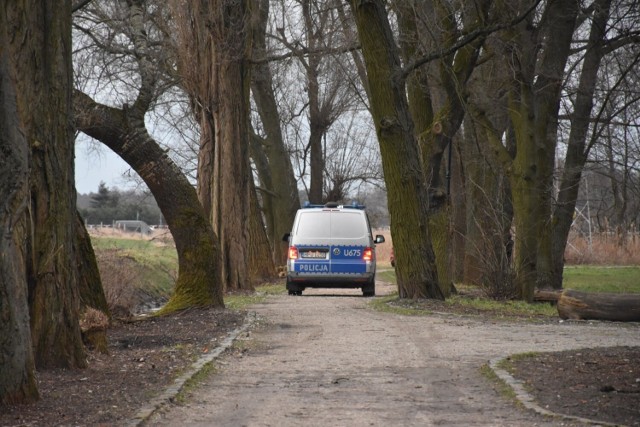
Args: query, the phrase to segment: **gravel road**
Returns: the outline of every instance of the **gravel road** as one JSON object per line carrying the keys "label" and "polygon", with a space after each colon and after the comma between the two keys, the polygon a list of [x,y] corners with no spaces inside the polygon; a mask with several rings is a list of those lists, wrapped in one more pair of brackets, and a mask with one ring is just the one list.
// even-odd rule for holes
{"label": "gravel road", "polygon": [[[284,426],[553,426],[573,424],[539,415],[521,408],[495,391],[491,382],[480,374],[480,367],[491,359],[529,351],[556,351],[597,346],[640,345],[640,335],[637,327],[599,322],[570,322],[546,324],[509,323],[447,315],[416,317],[377,312],[367,307],[369,299],[361,297],[359,290],[310,290],[304,292],[303,296],[278,296],[252,308],[265,322],[240,343],[245,350],[229,353],[217,362],[217,371],[188,392],[186,403],[168,405],[153,415],[147,425]],[[390,286],[378,282],[376,291],[379,295],[392,290]]]}

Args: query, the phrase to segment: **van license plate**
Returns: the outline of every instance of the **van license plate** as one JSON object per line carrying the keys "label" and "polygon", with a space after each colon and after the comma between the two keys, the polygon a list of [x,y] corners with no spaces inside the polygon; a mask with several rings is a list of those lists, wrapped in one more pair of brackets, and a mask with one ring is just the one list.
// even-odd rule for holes
{"label": "van license plate", "polygon": [[326,257],[326,252],[320,251],[306,251],[301,253],[302,258],[325,259]]}

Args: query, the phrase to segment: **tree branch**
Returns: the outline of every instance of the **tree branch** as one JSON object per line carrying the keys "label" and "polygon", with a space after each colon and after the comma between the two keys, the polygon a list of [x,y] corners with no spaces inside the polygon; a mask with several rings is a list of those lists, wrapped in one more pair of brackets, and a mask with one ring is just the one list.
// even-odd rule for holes
{"label": "tree branch", "polygon": [[458,50],[468,44],[481,37],[485,37],[495,32],[515,26],[524,20],[538,5],[543,0],[536,0],[531,7],[526,10],[523,14],[506,23],[497,24],[470,32],[448,48],[416,59],[410,62],[402,69],[401,78],[406,79],[409,74],[416,69],[434,60],[446,57],[453,54]]}

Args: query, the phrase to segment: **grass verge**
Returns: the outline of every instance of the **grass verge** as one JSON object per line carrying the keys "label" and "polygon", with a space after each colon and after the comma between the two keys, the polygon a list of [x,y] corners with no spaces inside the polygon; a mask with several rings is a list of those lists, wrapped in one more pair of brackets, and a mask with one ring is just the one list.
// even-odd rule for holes
{"label": "grass verge", "polygon": [[213,361],[203,365],[197,372],[186,381],[181,389],[175,397],[175,402],[179,404],[183,404],[189,400],[188,395],[198,388],[204,380],[215,374],[217,370],[215,363]]}
{"label": "grass verge", "polygon": [[264,302],[269,295],[278,295],[286,293],[285,286],[280,282],[275,283],[267,283],[256,287],[255,293],[249,294],[227,294],[224,299],[226,308],[236,310],[240,310],[246,308],[247,306]]}
{"label": "grass verge", "polygon": [[621,293],[640,293],[640,267],[634,266],[613,266],[609,267],[603,266],[571,266],[565,268],[563,276],[563,286],[568,289],[573,289],[588,292]]}
{"label": "grass verge", "polygon": [[[451,296],[444,301],[426,300],[411,300],[401,299],[395,294],[377,299],[371,302],[372,307],[380,311],[389,312],[404,315],[427,315],[441,311],[459,314],[488,315],[495,319],[509,319],[518,318],[526,320],[535,320],[556,319],[558,315],[555,305],[541,302],[529,303],[523,301],[505,300],[495,300],[484,297],[478,287],[460,284],[456,285],[459,294]],[[624,267],[576,266],[565,268],[565,287],[586,292],[635,293],[640,292],[640,267]],[[395,269],[378,271],[377,279],[391,283],[396,283]]]}
{"label": "grass verge", "polygon": [[499,394],[503,397],[517,404],[521,404],[517,398],[516,394],[513,389],[500,378],[496,374],[491,367],[487,364],[483,364],[480,369],[481,374],[486,378],[492,383]]}

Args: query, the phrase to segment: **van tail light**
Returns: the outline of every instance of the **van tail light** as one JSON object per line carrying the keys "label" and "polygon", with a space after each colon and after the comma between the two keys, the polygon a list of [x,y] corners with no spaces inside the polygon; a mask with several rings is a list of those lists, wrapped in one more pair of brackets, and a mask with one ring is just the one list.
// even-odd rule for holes
{"label": "van tail light", "polygon": [[364,249],[363,254],[363,260],[366,261],[372,261],[373,257],[373,249],[369,247],[368,247]]}
{"label": "van tail light", "polygon": [[290,246],[288,252],[288,258],[291,259],[298,259],[298,251],[296,247],[294,246]]}

